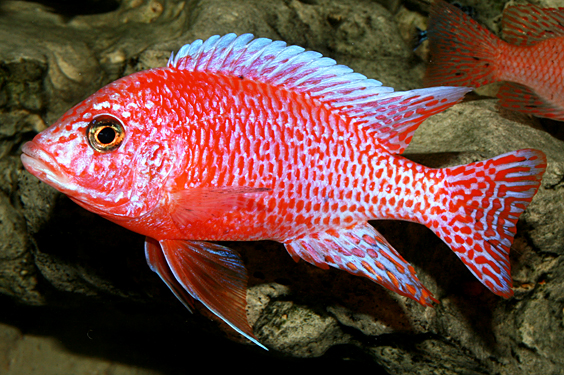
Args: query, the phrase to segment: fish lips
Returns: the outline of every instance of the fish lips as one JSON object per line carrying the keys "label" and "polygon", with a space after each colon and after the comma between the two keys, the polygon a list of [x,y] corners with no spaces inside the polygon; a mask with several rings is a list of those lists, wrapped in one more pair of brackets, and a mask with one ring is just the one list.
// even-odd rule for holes
{"label": "fish lips", "polygon": [[72,182],[67,175],[58,165],[58,164],[52,156],[44,150],[37,143],[32,140],[23,145],[22,150],[21,160],[26,170],[39,179],[64,193],[68,193],[74,190],[72,187]]}

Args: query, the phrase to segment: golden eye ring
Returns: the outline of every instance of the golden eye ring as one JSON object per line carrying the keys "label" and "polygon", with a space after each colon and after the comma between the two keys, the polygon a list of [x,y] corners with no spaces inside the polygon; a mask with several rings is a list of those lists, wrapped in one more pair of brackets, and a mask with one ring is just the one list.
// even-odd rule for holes
{"label": "golden eye ring", "polygon": [[87,127],[86,132],[89,145],[95,150],[102,153],[105,153],[113,151],[119,148],[125,137],[125,131],[123,126],[119,120],[111,116],[105,115],[94,118]]}

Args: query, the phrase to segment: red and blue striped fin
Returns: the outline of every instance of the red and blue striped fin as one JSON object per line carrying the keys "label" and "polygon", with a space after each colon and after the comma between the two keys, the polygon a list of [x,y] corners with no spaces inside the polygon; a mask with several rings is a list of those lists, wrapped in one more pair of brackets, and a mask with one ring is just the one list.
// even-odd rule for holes
{"label": "red and blue striped fin", "polygon": [[537,94],[531,89],[521,84],[510,82],[504,82],[498,91],[497,96],[499,99],[499,104],[506,108],[539,117],[551,118],[560,121],[564,120],[564,110],[556,104],[551,103]]}
{"label": "red and blue striped fin", "polygon": [[145,255],[147,263],[152,271],[158,274],[159,276],[165,283],[177,298],[190,312],[194,312],[194,300],[192,297],[182,286],[176,279],[167,263],[159,242],[150,237],[146,237],[145,242]]}
{"label": "red and blue striped fin", "polygon": [[400,255],[379,232],[367,223],[360,223],[349,229],[342,228],[314,234],[285,243],[285,247],[295,261],[302,259],[323,269],[328,269],[329,266],[344,270],[352,274],[366,277],[392,291],[415,300],[423,305],[429,306],[437,301],[418,279],[413,267],[407,262]]}
{"label": "red and blue striped fin", "polygon": [[429,226],[438,236],[444,240],[477,278],[494,293],[507,298],[513,294],[510,273],[509,252],[515,236],[517,222],[539,188],[543,174],[546,168],[546,157],[541,151],[530,149],[522,149],[487,160],[441,170],[445,174],[444,189],[440,194],[445,194],[444,202],[444,211],[436,215]]}
{"label": "red and blue striped fin", "polygon": [[456,7],[440,0],[434,2],[430,10],[429,23],[427,31],[429,40],[430,58],[424,79],[424,86],[440,86],[445,85],[479,87],[496,81],[496,63],[495,58],[497,54],[498,44],[503,42],[487,29]]}
{"label": "red and blue striped fin", "polygon": [[506,8],[503,14],[502,25],[503,38],[509,43],[521,46],[527,46],[536,44],[547,39],[564,36],[564,8],[540,8],[532,4],[526,4],[513,6]]}
{"label": "red and blue striped fin", "polygon": [[393,88],[382,86],[381,82],[366,77],[343,65],[337,65],[333,59],[324,57],[318,52],[308,51],[298,46],[287,46],[285,42],[261,38],[256,39],[250,34],[240,35],[228,34],[224,36],[213,36],[205,41],[197,40],[181,48],[176,56],[171,55],[168,64],[169,68],[220,74],[272,85],[296,92],[303,93],[356,122],[360,126],[370,130],[384,148],[393,153],[402,153],[411,141],[414,132],[422,121],[428,117],[460,101],[468,89],[447,87],[415,90],[404,92],[394,92]]}
{"label": "red and blue striped fin", "polygon": [[246,311],[246,300],[247,272],[239,255],[229,248],[219,245],[200,241],[168,240],[156,241],[148,238],[145,246],[147,262],[152,270],[157,273],[177,297],[190,311],[192,306],[192,298],[199,301],[213,313],[236,331],[260,347],[266,349],[256,338],[247,320]]}

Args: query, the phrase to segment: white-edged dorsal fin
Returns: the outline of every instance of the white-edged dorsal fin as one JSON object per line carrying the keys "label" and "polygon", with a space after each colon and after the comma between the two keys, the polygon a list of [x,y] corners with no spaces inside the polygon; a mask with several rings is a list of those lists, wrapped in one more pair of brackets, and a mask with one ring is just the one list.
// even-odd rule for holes
{"label": "white-edged dorsal fin", "polygon": [[248,79],[285,88],[292,91],[304,93],[334,109],[341,114],[350,118],[373,133],[383,147],[392,153],[402,153],[408,145],[414,132],[422,121],[431,115],[443,110],[461,100],[469,88],[439,87],[395,93],[393,88],[382,86],[381,82],[366,77],[345,66],[336,64],[335,60],[322,56],[319,52],[308,51],[298,46],[287,46],[285,42],[261,38],[254,39],[252,34],[235,35],[228,34],[224,36],[213,36],[205,41],[197,40],[181,48],[176,56],[171,55],[167,67],[192,71],[211,72]]}
{"label": "white-edged dorsal fin", "polygon": [[201,71],[216,72],[228,75],[239,76],[265,83],[283,86],[288,89],[303,92],[308,92],[313,97],[327,97],[329,92],[334,93],[337,89],[341,97],[343,92],[365,91],[362,96],[393,92],[392,88],[382,86],[381,82],[367,78],[361,74],[355,73],[348,67],[336,64],[335,60],[322,56],[319,52],[308,51],[298,46],[288,46],[282,41],[275,41],[265,38],[254,39],[253,34],[244,34],[240,36],[233,34],[228,34],[222,37],[213,36],[205,41],[197,40],[192,43],[181,48],[176,56],[171,56],[167,66],[192,71]]}

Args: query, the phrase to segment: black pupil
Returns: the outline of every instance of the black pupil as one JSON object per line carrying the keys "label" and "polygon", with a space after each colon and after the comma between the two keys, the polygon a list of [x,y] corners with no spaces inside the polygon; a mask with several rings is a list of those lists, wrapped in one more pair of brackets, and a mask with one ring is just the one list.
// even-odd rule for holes
{"label": "black pupil", "polygon": [[109,144],[113,142],[116,137],[116,131],[111,127],[107,126],[98,132],[97,137],[98,141],[102,144]]}

